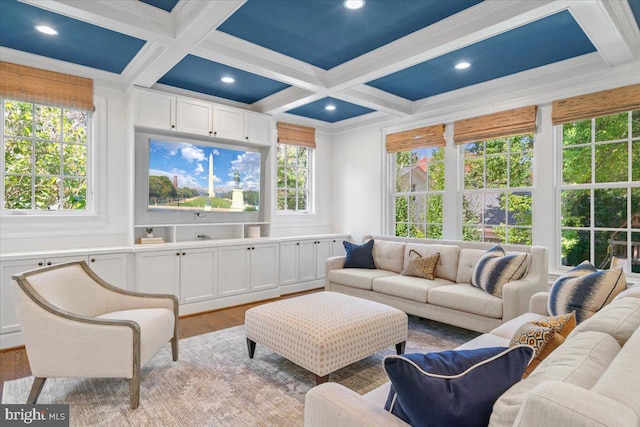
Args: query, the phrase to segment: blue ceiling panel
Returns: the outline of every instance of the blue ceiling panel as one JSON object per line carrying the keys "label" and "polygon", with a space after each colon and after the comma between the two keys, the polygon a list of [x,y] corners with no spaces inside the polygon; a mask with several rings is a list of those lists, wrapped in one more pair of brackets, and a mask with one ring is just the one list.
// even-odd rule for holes
{"label": "blue ceiling panel", "polygon": [[178,2],[180,0],[138,0],[142,2],[163,10],[167,12],[171,12]]}
{"label": "blue ceiling panel", "polygon": [[[6,47],[39,55],[120,74],[145,43],[145,41],[60,15],[35,7],[12,0],[0,0],[0,45]],[[47,25],[57,30],[59,34],[55,36],[44,35],[33,28],[37,25]]]}
{"label": "blue ceiling panel", "polygon": [[[596,49],[568,11],[558,13],[469,46],[367,83],[369,85],[409,100],[414,101],[453,90],[513,74],[596,51]],[[463,70],[454,70],[454,65],[462,61],[471,63],[471,67]]]}
{"label": "blue ceiling panel", "polygon": [[[289,85],[232,67],[191,55],[187,55],[158,81],[159,83],[201,93],[250,104],[289,87]],[[229,84],[222,82],[221,78],[226,76],[234,78],[236,83]]]}
{"label": "blue ceiling panel", "polygon": [[[329,97],[322,99],[288,111],[288,113],[332,123],[351,118],[376,111],[355,104]],[[335,110],[329,111],[324,108],[328,105],[336,106]]]}
{"label": "blue ceiling panel", "polygon": [[638,26],[640,29],[640,0],[629,0],[629,3]]}
{"label": "blue ceiling panel", "polygon": [[321,1],[303,0],[249,0],[221,25],[218,30],[327,70],[448,17],[481,2],[481,0],[367,0],[363,9],[349,10],[343,6],[343,0],[325,0]]}

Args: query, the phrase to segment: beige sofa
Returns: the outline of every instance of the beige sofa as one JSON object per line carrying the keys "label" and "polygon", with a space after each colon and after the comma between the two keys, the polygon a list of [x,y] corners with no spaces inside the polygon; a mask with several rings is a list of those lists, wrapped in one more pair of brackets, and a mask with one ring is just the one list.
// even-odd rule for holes
{"label": "beige sofa", "polygon": [[[567,427],[640,426],[640,370],[637,365],[640,358],[640,286],[625,292],[629,295],[618,298],[573,330],[564,343],[555,350],[525,379],[515,384],[500,397],[494,405],[489,427],[518,426],[537,427],[560,426]],[[405,422],[385,411],[384,406],[389,388],[388,383],[362,396],[337,383],[327,383],[313,388],[307,393],[305,403],[305,427],[409,426]],[[530,311],[462,345],[458,349],[465,349],[508,345],[509,340],[522,323],[545,316],[548,293],[539,293],[532,298]]]}
{"label": "beige sofa", "polygon": [[[507,253],[525,252],[530,254],[528,270],[520,280],[510,282],[504,285],[501,298],[494,296],[479,288],[469,285],[473,269],[483,254],[495,244],[471,242],[405,238],[386,236],[367,236],[374,239],[373,256],[377,269],[344,268],[345,256],[329,258],[326,264],[326,289],[380,302],[402,310],[410,314],[484,333],[527,311],[530,297],[534,294],[548,289],[548,257],[546,248],[537,246],[511,245],[501,245]],[[440,255],[433,280],[401,275],[412,249],[424,256],[438,252]]]}

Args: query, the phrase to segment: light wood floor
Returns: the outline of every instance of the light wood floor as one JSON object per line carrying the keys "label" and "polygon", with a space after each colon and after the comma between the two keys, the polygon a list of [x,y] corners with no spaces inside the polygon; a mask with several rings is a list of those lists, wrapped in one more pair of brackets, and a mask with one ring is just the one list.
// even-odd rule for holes
{"label": "light wood floor", "polygon": [[[179,338],[182,339],[210,332],[237,326],[244,324],[244,317],[245,313],[248,309],[275,300],[267,300],[195,315],[187,317],[180,318],[179,325]],[[0,399],[1,401],[4,382],[32,375],[31,374],[28,359],[24,347],[0,351]],[[321,289],[292,294],[284,296],[277,299],[284,299],[315,292],[321,291]]]}

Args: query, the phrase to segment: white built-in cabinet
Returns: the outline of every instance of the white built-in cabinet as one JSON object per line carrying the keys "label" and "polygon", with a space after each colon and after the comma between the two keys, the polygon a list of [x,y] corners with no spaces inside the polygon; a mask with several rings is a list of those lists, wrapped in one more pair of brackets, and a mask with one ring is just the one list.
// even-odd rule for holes
{"label": "white built-in cabinet", "polygon": [[279,282],[278,275],[279,245],[275,243],[266,243],[262,244],[251,244],[223,247],[219,248],[219,264],[224,267],[218,270],[218,281],[219,285],[218,296],[223,297],[241,294],[250,292],[276,288]]}
{"label": "white built-in cabinet", "polygon": [[218,252],[218,248],[200,248],[196,249],[188,249],[182,250],[180,258],[180,303],[185,304],[213,299],[217,297]]}
{"label": "white built-in cabinet", "polygon": [[201,135],[246,142],[262,145],[270,145],[270,136],[271,120],[269,116],[232,107],[165,93],[136,88],[134,92],[134,118],[136,126],[147,127],[163,130],[170,130],[197,135]]}
{"label": "white built-in cabinet", "polygon": [[180,263],[181,249],[163,250],[148,252],[135,253],[135,269],[136,273],[135,290],[141,292],[146,292],[168,294],[179,295],[180,287]]}
{"label": "white built-in cabinet", "polygon": [[345,256],[346,254],[346,250],[345,250],[343,242],[348,239],[344,237],[340,238],[335,238],[331,239],[332,241],[331,246],[332,244],[332,257],[341,256]]}
{"label": "white built-in cabinet", "polygon": [[332,239],[328,238],[321,238],[317,239],[302,239],[294,241],[282,241],[281,246],[280,269],[281,285],[285,286],[310,281],[324,279],[325,275],[325,267],[326,259],[332,256]]}

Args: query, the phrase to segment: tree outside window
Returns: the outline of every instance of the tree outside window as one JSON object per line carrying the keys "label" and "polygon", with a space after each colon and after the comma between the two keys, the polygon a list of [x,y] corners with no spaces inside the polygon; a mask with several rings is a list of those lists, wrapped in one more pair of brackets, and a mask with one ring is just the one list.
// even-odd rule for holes
{"label": "tree outside window", "polygon": [[395,235],[406,237],[431,238],[438,239],[443,237],[442,220],[444,185],[444,148],[423,148],[409,151],[395,153]]}
{"label": "tree outside window", "polygon": [[278,144],[277,151],[277,188],[276,207],[278,211],[308,212],[310,210],[309,189],[310,166],[311,162],[312,149],[307,147],[301,146],[282,144]]}
{"label": "tree outside window", "polygon": [[462,197],[462,230],[463,240],[521,244],[532,245],[532,230],[533,144],[533,133],[516,136],[469,143],[463,146],[464,158],[463,162],[464,186]]}
{"label": "tree outside window", "polygon": [[10,100],[2,100],[4,120],[2,139],[4,157],[2,207],[6,210],[83,210],[87,209],[88,117],[87,112]]}
{"label": "tree outside window", "polygon": [[560,221],[562,265],[574,266],[585,260],[589,260],[598,268],[609,268],[612,256],[620,257],[633,272],[640,272],[640,110],[568,123],[561,126],[562,179],[560,189],[561,210]]}

